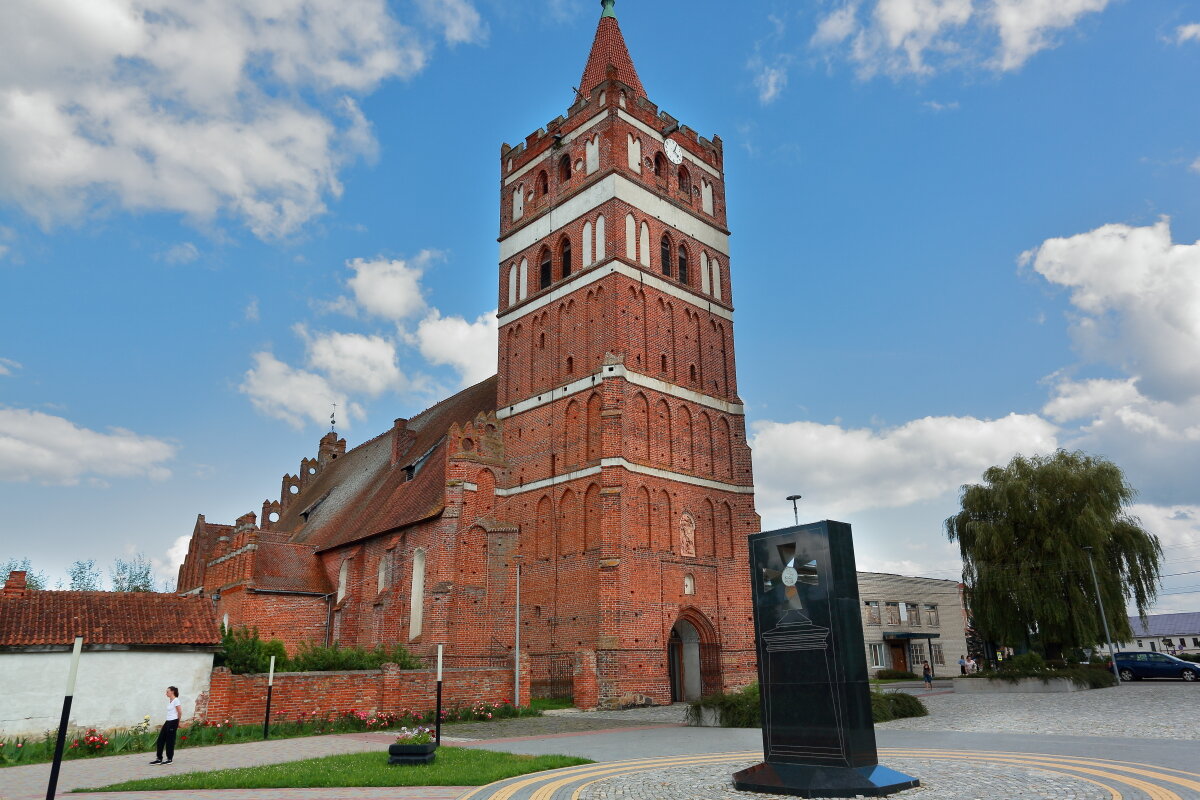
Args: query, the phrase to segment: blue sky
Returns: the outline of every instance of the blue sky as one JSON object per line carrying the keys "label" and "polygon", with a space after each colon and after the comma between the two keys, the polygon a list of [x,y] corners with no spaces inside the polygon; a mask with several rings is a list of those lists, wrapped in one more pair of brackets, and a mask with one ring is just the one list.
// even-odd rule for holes
{"label": "blue sky", "polygon": [[[279,478],[314,453],[332,402],[339,402],[339,429],[353,446],[494,368],[499,152],[565,111],[583,68],[600,8],[591,0],[435,0],[289,3],[285,17],[237,0],[153,0],[138,17],[130,0],[16,0],[0,16],[0,294],[0,559],[28,557],[55,581],[73,559],[147,553],[167,576],[198,513],[225,523],[279,495]],[[1194,610],[1200,570],[1200,291],[1200,3],[1105,0],[887,0],[740,3],[620,0],[616,11],[650,99],[695,129],[725,141],[740,393],[747,404],[764,527],[791,522],[787,493],[803,493],[802,519],[839,518],[854,524],[861,568],[954,577],[958,560],[940,525],[956,509],[957,488],[1013,454],[1079,447],[1115,459],[1140,493],[1135,511],[1167,546],[1166,591],[1157,610]]]}

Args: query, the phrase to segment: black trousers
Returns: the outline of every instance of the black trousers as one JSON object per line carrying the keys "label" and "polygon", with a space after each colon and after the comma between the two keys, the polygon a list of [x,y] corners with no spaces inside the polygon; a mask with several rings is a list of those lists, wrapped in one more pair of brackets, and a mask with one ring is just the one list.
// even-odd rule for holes
{"label": "black trousers", "polygon": [[156,744],[156,757],[161,760],[164,754],[164,746],[167,760],[173,760],[177,732],[179,724],[179,720],[169,720],[164,722],[157,739]]}

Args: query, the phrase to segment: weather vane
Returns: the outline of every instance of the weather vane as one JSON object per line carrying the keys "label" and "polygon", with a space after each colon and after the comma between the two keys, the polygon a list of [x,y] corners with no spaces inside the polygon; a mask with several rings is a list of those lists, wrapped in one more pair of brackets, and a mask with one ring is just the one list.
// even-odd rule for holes
{"label": "weather vane", "polygon": [[332,402],[332,409],[330,418],[331,432],[335,432],[336,420],[336,410],[337,404]]}

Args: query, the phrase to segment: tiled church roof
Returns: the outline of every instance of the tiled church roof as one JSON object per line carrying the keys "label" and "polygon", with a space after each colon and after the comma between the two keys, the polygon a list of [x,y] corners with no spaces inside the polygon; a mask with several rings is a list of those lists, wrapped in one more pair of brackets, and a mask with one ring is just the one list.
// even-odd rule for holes
{"label": "tiled church roof", "polygon": [[590,54],[578,90],[587,98],[596,86],[607,79],[607,72],[609,65],[615,66],[617,79],[633,88],[638,96],[645,96],[646,93],[641,83],[614,13],[612,9],[613,0],[605,0],[603,4],[605,9],[599,22]]}
{"label": "tiled church roof", "polygon": [[0,596],[0,646],[70,645],[75,636],[83,636],[85,645],[185,645],[214,646],[221,641],[211,601],[206,598],[184,597],[164,593],[142,592],[27,591],[21,594]]}
{"label": "tiled church roof", "polygon": [[[292,532],[291,541],[323,551],[437,516],[444,509],[446,485],[446,450],[445,438],[451,425],[471,422],[478,414],[496,411],[497,380],[494,376],[431,407],[407,422],[407,430],[415,434],[392,466],[393,431],[388,431],[329,463],[293,502],[273,529]],[[422,461],[410,481],[403,467]]]}

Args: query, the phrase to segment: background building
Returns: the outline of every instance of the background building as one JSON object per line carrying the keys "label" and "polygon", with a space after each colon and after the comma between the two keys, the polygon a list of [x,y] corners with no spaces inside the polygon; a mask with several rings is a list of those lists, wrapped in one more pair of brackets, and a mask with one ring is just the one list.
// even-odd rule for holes
{"label": "background building", "polygon": [[966,636],[967,616],[960,583],[954,581],[871,572],[858,572],[860,598],[863,603],[863,625],[868,669],[873,672],[885,668],[910,671],[920,674],[923,662],[928,660],[937,675],[959,675],[958,658],[967,653]]}
{"label": "background building", "polygon": [[1126,651],[1140,651],[1163,652],[1172,654],[1185,653],[1200,654],[1200,612],[1179,613],[1148,615],[1144,623],[1138,616],[1129,616],[1129,623],[1133,631],[1134,637],[1132,641],[1119,644],[1116,649]]}

